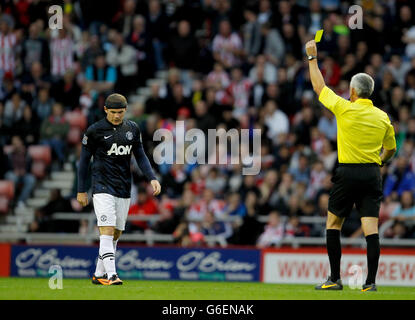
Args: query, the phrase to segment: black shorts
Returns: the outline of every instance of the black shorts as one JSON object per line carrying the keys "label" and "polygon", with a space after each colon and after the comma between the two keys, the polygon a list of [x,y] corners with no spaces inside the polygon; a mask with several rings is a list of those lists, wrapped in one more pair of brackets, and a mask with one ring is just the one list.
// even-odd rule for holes
{"label": "black shorts", "polygon": [[340,164],[336,169],[331,181],[334,185],[330,191],[328,210],[332,213],[339,217],[348,217],[355,204],[360,217],[379,217],[379,211],[381,202],[383,198],[382,181],[379,165],[372,163],[367,164]]}

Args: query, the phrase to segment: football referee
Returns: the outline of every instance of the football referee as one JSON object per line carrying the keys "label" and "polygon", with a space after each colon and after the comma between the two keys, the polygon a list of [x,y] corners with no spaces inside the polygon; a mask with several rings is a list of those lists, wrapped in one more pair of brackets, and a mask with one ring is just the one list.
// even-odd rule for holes
{"label": "football referee", "polygon": [[333,185],[330,193],[326,226],[326,241],[331,273],[327,281],[320,285],[316,286],[316,290],[342,290],[343,286],[340,278],[340,268],[341,252],[340,233],[344,220],[349,216],[354,204],[358,210],[367,245],[367,258],[368,272],[366,281],[361,291],[377,291],[375,282],[380,252],[378,229],[378,221],[380,204],[382,199],[382,183],[380,168],[392,157],[396,150],[396,144],[394,130],[387,114],[373,105],[369,98],[374,90],[374,81],[370,76],[364,73],[359,73],[353,76],[350,83],[350,101],[339,96],[326,86],[317,62],[317,49],[315,41],[311,40],[306,45],[306,52],[309,63],[310,76],[313,88],[317,94],[320,102],[336,116],[338,130],[337,137],[339,165],[336,170],[332,179]]}

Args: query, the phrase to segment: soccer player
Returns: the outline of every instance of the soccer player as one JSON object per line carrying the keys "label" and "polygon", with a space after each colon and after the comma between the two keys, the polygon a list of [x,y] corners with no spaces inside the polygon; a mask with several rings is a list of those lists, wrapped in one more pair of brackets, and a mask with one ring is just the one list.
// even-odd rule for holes
{"label": "soccer player", "polygon": [[393,155],[396,151],[396,145],[394,129],[387,114],[373,105],[369,98],[374,89],[374,81],[368,74],[360,73],[353,76],[350,83],[350,101],[339,96],[326,86],[317,62],[317,49],[315,41],[311,40],[306,45],[306,53],[308,57],[311,82],[320,102],[336,116],[338,131],[337,137],[339,165],[332,178],[333,186],[330,191],[326,229],[326,241],[331,271],[331,275],[326,282],[316,287],[317,290],[342,290],[343,286],[340,277],[340,268],[341,252],[340,233],[344,220],[350,213],[354,204],[359,212],[362,228],[367,242],[367,256],[368,272],[366,281],[361,291],[377,291],[375,282],[380,254],[380,248],[378,230],[378,221],[380,204],[382,199],[382,181],[380,169]]}
{"label": "soccer player", "polygon": [[91,283],[107,285],[121,285],[122,283],[116,272],[115,261],[115,253],[118,239],[124,229],[129,210],[131,187],[131,174],[130,169],[131,153],[133,153],[140,169],[152,185],[154,197],[160,193],[161,187],[155,176],[149,161],[143,149],[141,132],[135,122],[123,119],[127,108],[127,101],[125,97],[116,93],[108,96],[105,102],[104,110],[106,113],[106,117],[91,125],[87,130],[82,139],[82,151],[80,157],[78,172],[78,189],[77,200],[83,207],[88,204],[86,184],[89,162],[93,156],[92,171],[92,183],[93,203],[100,234],[99,254],[96,269]]}

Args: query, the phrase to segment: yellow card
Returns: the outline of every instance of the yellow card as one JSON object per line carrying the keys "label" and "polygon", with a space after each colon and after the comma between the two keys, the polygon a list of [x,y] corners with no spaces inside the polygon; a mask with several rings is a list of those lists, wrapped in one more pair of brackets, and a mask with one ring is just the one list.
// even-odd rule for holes
{"label": "yellow card", "polygon": [[322,28],[320,31],[319,29],[316,33],[315,37],[315,41],[316,43],[320,42],[321,38],[322,38],[323,32],[324,31]]}

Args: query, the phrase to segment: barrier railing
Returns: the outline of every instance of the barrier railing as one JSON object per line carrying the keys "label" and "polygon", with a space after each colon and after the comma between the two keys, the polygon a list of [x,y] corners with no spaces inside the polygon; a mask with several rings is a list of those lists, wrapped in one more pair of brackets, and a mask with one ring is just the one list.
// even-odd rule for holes
{"label": "barrier railing", "polygon": [[[71,213],[59,212],[52,215],[53,220],[88,220],[88,229],[86,234],[70,233],[44,233],[6,232],[0,233],[0,241],[24,241],[27,243],[71,243],[90,244],[99,240],[99,235],[96,229],[96,216],[93,212],[89,213]],[[144,233],[124,233],[119,241],[132,242],[144,242],[148,245],[153,245],[156,243],[174,243],[174,237],[170,234],[162,234],[156,233],[147,229]],[[285,237],[279,245],[289,245],[293,247],[298,247],[304,245],[316,245],[323,246],[327,243],[325,237]],[[392,246],[415,247],[415,239],[387,239],[383,238],[381,241],[381,246]],[[127,221],[145,221],[153,223],[159,221],[161,214],[155,214],[153,215],[129,215]],[[220,236],[205,236],[205,240],[208,246],[218,246],[226,247],[228,244],[225,238]],[[308,217],[299,217],[301,223],[320,224],[325,224],[327,218],[319,216],[312,216]],[[342,238],[342,244],[347,245],[365,247],[366,243],[365,238]],[[238,216],[227,216],[217,219],[226,222],[233,222],[242,219]],[[268,216],[259,216],[258,221],[264,223],[268,221]],[[190,219],[189,222],[199,222],[203,219]],[[380,228],[380,235],[382,236],[386,227]],[[282,222],[286,221],[288,217],[281,217]]]}
{"label": "barrier railing", "polygon": [[[54,233],[16,233],[0,233],[0,241],[6,241],[10,242],[23,241],[27,243],[53,243],[90,244],[100,239],[98,233],[88,234]],[[119,241],[124,242],[144,242],[148,245],[153,245],[156,243],[174,243],[174,237],[169,234],[160,234],[151,232],[141,233],[123,234]],[[295,248],[304,245],[313,245],[324,246],[327,240],[323,237],[286,237],[281,241],[280,245],[289,245]],[[404,247],[415,247],[415,239],[381,239],[381,246]],[[205,240],[208,246],[219,246],[226,247],[228,244],[225,238],[218,236],[206,236]],[[342,245],[358,246],[362,248],[366,246],[366,240],[363,238],[341,238]]]}

